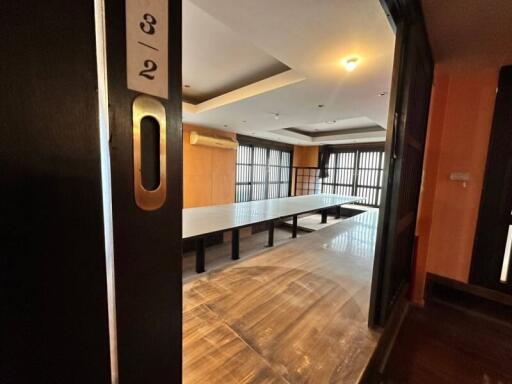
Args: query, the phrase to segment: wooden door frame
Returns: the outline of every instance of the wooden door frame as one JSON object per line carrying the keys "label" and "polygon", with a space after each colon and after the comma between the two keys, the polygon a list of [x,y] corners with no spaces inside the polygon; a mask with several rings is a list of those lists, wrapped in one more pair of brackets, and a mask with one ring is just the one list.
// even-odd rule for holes
{"label": "wooden door frame", "polygon": [[372,278],[369,315],[368,324],[373,327],[379,324],[378,316],[380,305],[380,295],[378,289],[380,286],[383,278],[384,264],[384,255],[381,249],[384,249],[391,219],[391,214],[390,209],[391,199],[392,183],[394,171],[394,160],[392,155],[393,147],[393,143],[396,134],[395,119],[396,108],[402,95],[400,91],[403,78],[404,66],[404,44],[403,40],[405,37],[403,31],[404,25],[400,23],[395,26],[397,35],[395,45],[395,50],[390,99],[385,147],[385,159],[383,177],[383,183],[381,197],[381,203],[379,211],[378,228],[382,229],[377,234]]}
{"label": "wooden door frame", "polygon": [[[399,184],[394,176],[396,162],[401,160],[395,153],[397,143],[403,141],[398,125],[402,124],[398,120],[401,116],[401,103],[407,95],[404,92],[404,84],[410,60],[408,56],[408,33],[410,26],[418,23],[426,36],[423,16],[419,0],[379,0],[396,34],[395,51],[390,98],[385,148],[384,181],[382,189],[382,195],[379,216],[373,271],[368,325],[372,327],[385,325],[387,316],[383,311],[381,305],[382,291],[387,255],[390,251],[390,244],[388,244],[389,230],[397,225],[398,218],[396,209],[392,209],[399,197]],[[402,287],[400,295],[404,299],[407,292],[407,287]],[[427,59],[432,64],[433,58],[428,54]],[[427,47],[429,52],[431,47]]]}
{"label": "wooden door frame", "polygon": [[[498,281],[501,272],[503,255],[500,244],[505,244],[510,218],[512,191],[503,189],[503,183],[512,178],[510,165],[512,134],[510,130],[510,111],[509,107],[512,103],[512,65],[501,67],[490,139],[488,149],[483,186],[481,195],[478,220],[475,235],[469,282],[473,284],[510,293],[511,289],[510,283],[504,285]],[[500,198],[495,197],[502,192],[506,192],[501,194]],[[501,212],[508,212],[508,215]]]}
{"label": "wooden door frame", "polygon": [[181,71],[182,61],[181,44],[182,6],[181,1],[168,1],[168,99],[145,95],[158,102],[165,109],[166,129],[166,195],[164,203],[158,209],[146,210],[136,204],[134,186],[133,101],[143,93],[128,89],[127,80],[127,47],[125,5],[125,0],[105,0],[106,40],[110,126],[110,157],[112,180],[112,197],[115,273],[115,297],[117,336],[117,354],[119,383],[147,383],[181,382],[182,376],[182,182],[182,98]]}

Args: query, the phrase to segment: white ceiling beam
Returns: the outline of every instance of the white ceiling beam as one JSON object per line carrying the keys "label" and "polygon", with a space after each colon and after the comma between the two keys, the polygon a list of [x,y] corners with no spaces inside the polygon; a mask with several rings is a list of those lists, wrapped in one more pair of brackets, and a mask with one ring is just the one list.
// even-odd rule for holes
{"label": "white ceiling beam", "polygon": [[291,69],[281,73],[226,93],[195,105],[190,103],[183,102],[183,111],[187,113],[197,114],[203,112],[221,107],[230,104],[280,88],[305,80],[307,78],[295,70]]}

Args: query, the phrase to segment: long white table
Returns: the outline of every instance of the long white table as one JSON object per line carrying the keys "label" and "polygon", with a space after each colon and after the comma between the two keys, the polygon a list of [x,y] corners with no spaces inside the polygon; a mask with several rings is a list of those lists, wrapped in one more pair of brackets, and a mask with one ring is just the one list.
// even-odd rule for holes
{"label": "long white table", "polygon": [[205,256],[204,236],[211,234],[227,231],[232,231],[232,259],[239,259],[239,229],[248,226],[265,222],[269,222],[269,246],[273,246],[274,222],[279,219],[293,217],[292,237],[296,237],[297,231],[297,215],[314,211],[322,211],[322,222],[325,223],[327,219],[327,209],[360,201],[360,197],[345,196],[330,194],[311,195],[281,198],[229,204],[183,209],[183,239],[196,239],[196,272],[200,273],[205,271]]}

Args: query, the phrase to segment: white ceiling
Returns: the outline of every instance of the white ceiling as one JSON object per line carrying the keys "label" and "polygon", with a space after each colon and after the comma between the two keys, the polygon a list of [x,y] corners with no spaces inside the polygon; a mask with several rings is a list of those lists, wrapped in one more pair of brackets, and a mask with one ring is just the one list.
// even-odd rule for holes
{"label": "white ceiling", "polygon": [[[210,99],[208,108],[184,108],[184,122],[233,131],[296,144],[313,145],[329,142],[346,142],[383,140],[383,135],[353,134],[348,137],[323,137],[314,143],[303,137],[293,137],[281,131],[285,128],[308,128],[322,130],[335,129],[325,121],[335,120],[343,126],[336,129],[376,125],[386,126],[389,93],[379,96],[382,91],[388,92],[390,87],[394,44],[394,35],[379,2],[375,0],[272,0],[184,0],[184,63],[183,68],[184,84],[200,84],[210,80],[206,88],[220,88],[234,79],[244,77],[243,71],[252,76],[260,68],[270,67],[279,61],[292,69],[294,80],[271,86],[265,91],[256,92],[216,104]],[[339,64],[340,58],[360,56],[360,65],[352,72],[348,72]],[[247,49],[248,54],[242,57],[236,53]],[[279,119],[275,119],[273,113],[279,113]],[[219,85],[212,86],[217,80]]]}
{"label": "white ceiling", "polygon": [[333,120],[312,124],[294,126],[301,130],[310,132],[327,131],[331,131],[356,128],[361,128],[375,126],[375,122],[370,119],[366,117],[356,117],[358,118],[353,118],[337,120]]}
{"label": "white ceiling", "polygon": [[206,13],[189,1],[185,0],[183,4],[183,32],[184,38],[182,63],[183,69],[183,84],[190,86],[183,89],[184,98],[188,101],[195,102],[203,101],[289,69],[288,67],[270,55],[257,48],[249,41],[243,39],[226,26]]}

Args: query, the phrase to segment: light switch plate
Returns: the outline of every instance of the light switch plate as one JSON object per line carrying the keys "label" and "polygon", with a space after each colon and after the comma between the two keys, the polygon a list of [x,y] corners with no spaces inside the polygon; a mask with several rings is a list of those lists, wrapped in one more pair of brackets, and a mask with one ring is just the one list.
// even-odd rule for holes
{"label": "light switch plate", "polygon": [[450,175],[450,180],[455,181],[462,181],[466,182],[470,180],[470,173],[468,172],[462,172],[458,171],[456,172],[451,172]]}

